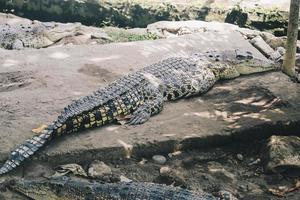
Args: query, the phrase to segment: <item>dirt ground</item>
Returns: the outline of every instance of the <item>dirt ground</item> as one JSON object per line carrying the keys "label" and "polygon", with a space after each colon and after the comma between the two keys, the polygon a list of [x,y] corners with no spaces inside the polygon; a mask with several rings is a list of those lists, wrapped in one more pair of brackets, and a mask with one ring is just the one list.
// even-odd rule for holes
{"label": "dirt ground", "polygon": [[[268,193],[268,188],[286,185],[291,188],[295,175],[265,174],[261,163],[253,164],[260,156],[260,148],[263,141],[253,142],[257,139],[266,138],[273,134],[299,134],[300,118],[300,88],[279,71],[220,82],[206,94],[201,96],[166,104],[164,111],[141,126],[126,126],[114,125],[86,131],[80,134],[68,135],[52,142],[31,160],[10,174],[18,177],[33,178],[52,175],[54,166],[59,164],[76,163],[87,169],[88,164],[95,160],[101,160],[110,166],[115,175],[123,175],[132,180],[173,184],[195,190],[202,190],[215,193],[218,189],[227,189],[241,199],[277,199]],[[34,134],[30,130],[55,119],[62,109],[72,101],[86,95],[125,74],[167,57],[176,55],[185,56],[192,52],[214,49],[233,49],[238,48],[251,51],[255,56],[263,56],[236,32],[217,33],[212,31],[163,40],[103,45],[57,47],[37,50],[9,51],[0,49],[0,125],[1,129],[0,140],[0,161],[4,162],[12,149]],[[161,154],[168,158],[166,165],[174,171],[168,176],[158,174],[161,166],[152,162],[151,157],[155,154]],[[25,199],[17,194],[6,192],[0,199]],[[285,199],[300,199],[299,192],[293,192]],[[126,159],[126,147],[132,147],[130,159]],[[144,164],[139,163],[143,157],[149,161]],[[243,159],[237,160],[237,154],[243,155]]]}
{"label": "dirt ground", "polygon": [[[99,179],[90,179],[90,181],[95,181],[99,180],[109,182],[119,181],[121,176],[134,181],[151,182],[176,186],[193,190],[198,192],[203,191],[217,195],[218,191],[223,190],[229,191],[239,199],[244,200],[277,200],[281,199],[296,200],[300,199],[300,189],[287,194],[283,197],[279,197],[272,194],[268,189],[277,189],[281,187],[285,187],[290,188],[294,187],[295,181],[299,179],[300,171],[293,171],[283,174],[269,174],[264,171],[263,164],[263,148],[266,140],[258,140],[250,143],[243,143],[232,145],[228,145],[195,150],[170,152],[164,155],[168,160],[164,165],[156,164],[151,157],[137,157],[129,159],[122,159],[112,162],[105,162],[112,169],[112,175],[106,176]],[[30,179],[39,178],[41,174],[45,177],[52,175],[54,171],[48,168],[46,163],[40,163],[36,166],[31,165],[31,169],[24,178]],[[25,200],[27,198],[7,190],[0,199],[6,199]],[[89,163],[82,163],[83,169],[88,169]]]}

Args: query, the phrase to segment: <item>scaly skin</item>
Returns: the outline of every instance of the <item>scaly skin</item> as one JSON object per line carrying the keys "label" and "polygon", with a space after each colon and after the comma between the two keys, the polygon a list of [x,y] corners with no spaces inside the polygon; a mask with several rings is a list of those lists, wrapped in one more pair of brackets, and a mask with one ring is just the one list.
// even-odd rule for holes
{"label": "scaly skin", "polygon": [[75,30],[76,30],[82,25],[79,23],[69,24],[65,24],[50,22],[34,22],[31,24],[16,24],[12,25],[6,24],[0,25],[0,47],[7,49],[12,49],[35,48],[42,48],[47,47],[53,44],[63,38],[75,34]]}
{"label": "scaly skin", "polygon": [[92,95],[88,96],[76,101],[65,108],[61,115],[51,124],[37,136],[34,136],[18,147],[12,152],[9,158],[0,169],[0,175],[8,172],[20,165],[20,163],[31,155],[53,138],[65,134],[76,132],[83,129],[98,127],[117,121],[117,119],[126,116],[130,117],[128,123],[132,125],[141,124],[145,122],[153,115],[157,114],[162,110],[164,101],[170,101],[190,96],[207,92],[219,79],[231,79],[242,75],[278,69],[273,63],[255,58],[248,52],[229,51],[223,52],[210,51],[205,53],[199,53],[187,58],[175,57],[166,59],[146,67],[134,73],[125,76],[113,82],[106,87],[97,91]]}
{"label": "scaly skin", "polygon": [[[96,182],[92,183],[84,181],[72,180],[65,177],[63,179],[38,181],[24,180],[19,180],[7,187],[12,190],[22,194],[25,196],[35,200],[81,200],[85,199],[113,200],[181,200],[220,200],[220,198],[204,193],[198,193],[177,187],[174,187],[160,184],[132,182],[128,183],[121,182],[117,183],[100,183]],[[227,200],[234,199],[229,197]]]}

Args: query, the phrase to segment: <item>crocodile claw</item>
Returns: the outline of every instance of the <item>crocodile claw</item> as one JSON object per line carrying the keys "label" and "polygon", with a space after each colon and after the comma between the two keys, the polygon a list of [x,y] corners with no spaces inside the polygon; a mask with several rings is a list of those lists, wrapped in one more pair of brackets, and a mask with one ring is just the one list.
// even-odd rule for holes
{"label": "crocodile claw", "polygon": [[149,120],[149,119],[151,116],[151,114],[146,111],[142,110],[137,110],[137,111],[133,113],[132,117],[127,123],[130,125],[135,125],[142,124]]}

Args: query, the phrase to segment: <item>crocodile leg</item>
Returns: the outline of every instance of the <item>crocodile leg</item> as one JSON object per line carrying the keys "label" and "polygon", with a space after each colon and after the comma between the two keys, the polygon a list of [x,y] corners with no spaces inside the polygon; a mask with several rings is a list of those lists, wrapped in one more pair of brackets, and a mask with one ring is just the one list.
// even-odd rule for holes
{"label": "crocodile leg", "polygon": [[187,93],[186,97],[189,97],[194,95],[206,93],[217,81],[218,80],[214,73],[211,70],[207,69],[205,70],[203,70],[200,72],[195,71],[191,78],[190,80],[189,78],[189,82],[190,83],[186,84]]}
{"label": "crocodile leg", "polygon": [[180,99],[183,97],[187,97],[207,92],[215,83],[217,81],[217,77],[214,75],[213,71],[212,71],[208,69],[204,70],[200,70],[202,71],[200,72],[196,70],[190,73],[182,72],[178,74],[179,73],[172,75],[177,78],[169,77],[164,79],[164,84],[166,88],[163,95],[166,102],[167,101],[172,101]]}
{"label": "crocodile leg", "polygon": [[148,85],[144,90],[143,94],[144,98],[144,102],[134,111],[131,118],[128,122],[128,124],[133,125],[141,124],[147,121],[153,115],[157,114],[162,110],[164,101],[163,96],[160,90],[151,85]]}

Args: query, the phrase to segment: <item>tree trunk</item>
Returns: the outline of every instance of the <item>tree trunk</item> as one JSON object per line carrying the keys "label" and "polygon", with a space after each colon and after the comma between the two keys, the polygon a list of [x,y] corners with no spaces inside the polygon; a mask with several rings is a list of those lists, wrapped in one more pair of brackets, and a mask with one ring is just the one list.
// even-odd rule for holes
{"label": "tree trunk", "polygon": [[299,6],[300,0],[291,0],[290,5],[289,21],[288,25],[287,36],[286,51],[283,64],[283,72],[290,76],[295,77],[295,58],[297,41],[298,33],[299,10]]}

